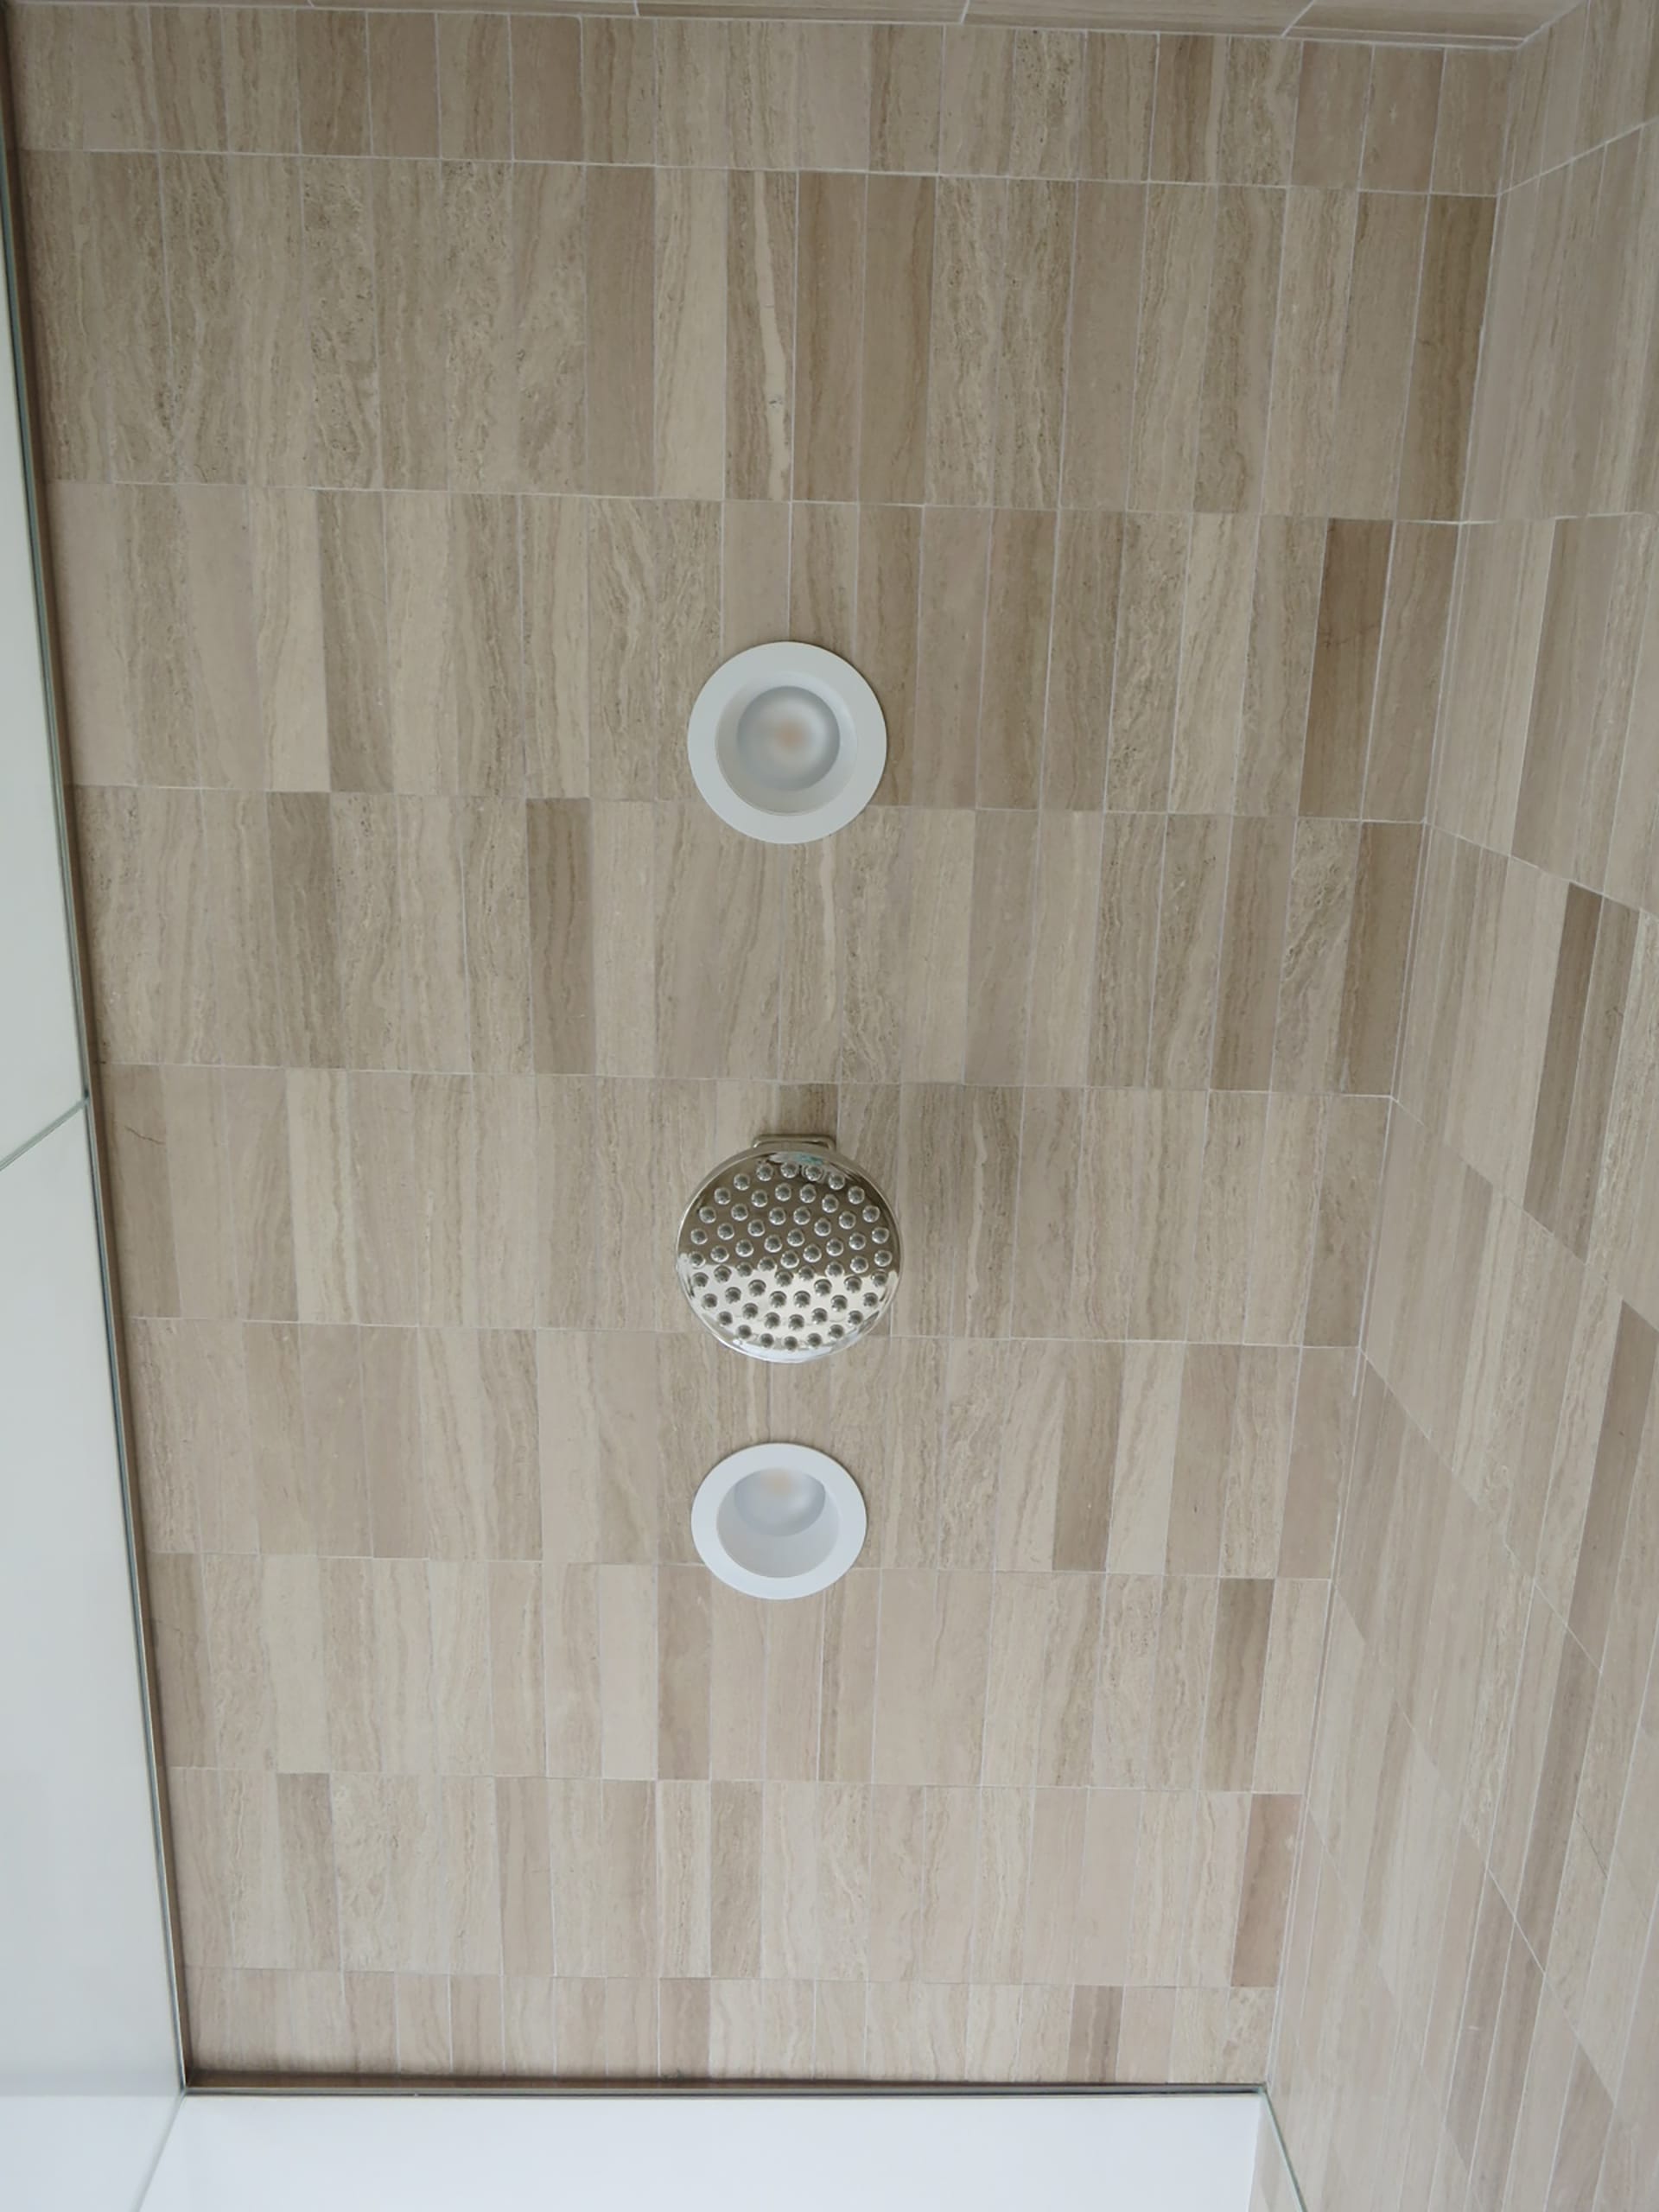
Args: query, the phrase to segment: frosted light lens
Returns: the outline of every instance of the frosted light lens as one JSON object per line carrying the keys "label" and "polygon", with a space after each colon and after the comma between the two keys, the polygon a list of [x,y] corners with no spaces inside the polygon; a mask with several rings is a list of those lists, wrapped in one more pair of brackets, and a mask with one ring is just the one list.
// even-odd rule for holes
{"label": "frosted light lens", "polygon": [[780,685],[759,694],[741,713],[735,733],[735,749],[745,771],[760,786],[779,791],[799,791],[821,780],[833,766],[840,752],[841,740],[836,716],[827,702],[801,687]]}
{"label": "frosted light lens", "polygon": [[734,1487],[731,1500],[747,1524],[759,1534],[775,1536],[795,1535],[808,1529],[823,1510],[826,1495],[823,1484],[809,1472],[785,1468],[766,1468],[745,1476]]}

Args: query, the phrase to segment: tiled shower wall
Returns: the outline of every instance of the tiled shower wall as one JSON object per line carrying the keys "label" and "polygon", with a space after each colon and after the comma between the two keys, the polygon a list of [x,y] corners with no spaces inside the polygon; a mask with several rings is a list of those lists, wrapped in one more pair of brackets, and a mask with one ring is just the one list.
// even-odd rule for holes
{"label": "tiled shower wall", "polygon": [[1659,1586],[1659,40],[1654,8],[1593,0],[1518,56],[1447,676],[1351,1471],[1274,2080],[1295,2158],[1315,2206],[1638,2212],[1659,2201],[1659,1692],[1652,1670]]}
{"label": "tiled shower wall", "polygon": [[[200,2066],[417,2072],[1252,2079],[1264,2071],[1309,1746],[1441,675],[1508,86],[1505,55],[1021,31],[78,6],[10,11],[50,516],[193,2037]],[[678,1205],[705,1167],[766,1127],[830,1128],[897,1196],[907,1269],[892,1338],[771,1381],[686,1325],[668,1266]],[[682,752],[689,700],[723,652],[785,633],[849,652],[884,699],[892,756],[878,804],[827,846],[772,851],[733,838],[694,800]],[[712,1586],[690,1550],[688,1498],[715,1457],[770,1431],[844,1455],[872,1506],[866,1561],[823,1600],[768,1610]]]}

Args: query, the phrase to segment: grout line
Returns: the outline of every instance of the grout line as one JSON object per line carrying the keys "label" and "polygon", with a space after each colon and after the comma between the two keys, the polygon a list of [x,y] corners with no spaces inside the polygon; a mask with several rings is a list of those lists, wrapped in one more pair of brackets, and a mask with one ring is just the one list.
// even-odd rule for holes
{"label": "grout line", "polygon": [[[488,169],[617,169],[756,175],[820,175],[835,176],[910,177],[946,181],[1073,184],[1160,185],[1173,190],[1286,194],[1315,189],[1357,194],[1357,185],[1314,188],[1281,182],[1257,186],[1227,179],[1207,181],[1160,175],[1143,170],[1132,175],[1053,174],[1027,169],[949,168],[938,165],[877,170],[856,166],[816,168],[808,164],[761,163],[746,168],[731,161],[603,161],[589,157],[563,159],[534,156],[463,157],[452,155],[294,152],[288,149],[206,146],[141,149],[137,158],[167,156],[184,159],[340,168],[392,166],[415,170],[472,168]],[[1499,195],[1497,188],[1461,191],[1367,186],[1366,196],[1389,199],[1492,200]],[[1530,184],[1637,134],[1651,124],[1637,124],[1522,181]],[[75,157],[91,162],[136,158],[118,149],[97,149]],[[61,149],[40,147],[21,149],[25,160],[54,157]],[[85,5],[86,0],[26,0],[30,7]]]}

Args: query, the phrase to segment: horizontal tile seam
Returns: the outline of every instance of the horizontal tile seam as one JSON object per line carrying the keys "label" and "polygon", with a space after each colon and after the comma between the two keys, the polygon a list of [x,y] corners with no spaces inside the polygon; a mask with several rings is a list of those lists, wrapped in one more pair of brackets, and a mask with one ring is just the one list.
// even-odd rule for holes
{"label": "horizontal tile seam", "polygon": [[[646,810],[695,808],[696,797],[618,798],[591,792],[503,794],[490,789],[372,788],[326,785],[269,787],[244,785],[83,781],[72,785],[78,791],[228,796],[246,798],[372,800],[394,804],[410,800],[461,807],[597,806]],[[878,811],[903,817],[949,815],[1008,817],[1073,816],[1088,820],[1313,823],[1413,829],[1427,827],[1419,815],[1300,813],[1289,810],[1119,809],[1033,804],[1026,806],[932,804],[913,801],[891,802],[876,799],[870,803]]]}
{"label": "horizontal tile seam", "polygon": [[[1307,1090],[1266,1086],[1236,1088],[1207,1083],[1182,1084],[960,1081],[949,1077],[900,1076],[820,1082],[762,1072],[614,1072],[602,1069],[550,1070],[477,1067],[411,1067],[278,1062],[152,1060],[111,1058],[96,1063],[99,1074],[108,1070],[334,1077],[365,1077],[391,1079],[424,1077],[505,1084],[601,1084],[612,1086],[765,1086],[776,1091],[856,1092],[880,1089],[912,1092],[1001,1093],[1020,1090],[1104,1097],[1223,1096],[1240,1099],[1363,1099],[1381,1103],[1396,1103],[1388,1091],[1345,1091],[1327,1088]],[[656,802],[615,802],[648,805]]]}
{"label": "horizontal tile seam", "polygon": [[[86,160],[181,157],[190,159],[342,164],[375,163],[433,168],[619,170],[737,175],[847,176],[872,180],[908,177],[952,182],[1027,182],[1060,185],[1102,185],[1192,191],[1273,193],[1351,193],[1361,199],[1495,200],[1500,188],[1475,190],[1394,188],[1347,183],[1338,185],[1297,184],[1292,180],[1208,179],[1048,171],[841,167],[804,163],[768,165],[668,161],[608,162],[584,157],[563,160],[532,156],[322,153],[293,149],[191,147],[73,148],[25,145],[18,149],[25,161],[40,157]],[[50,0],[51,4],[85,5],[88,0]]]}
{"label": "horizontal tile seam", "polygon": [[[585,1326],[543,1325],[535,1322],[476,1324],[415,1320],[407,1321],[338,1320],[288,1316],[158,1313],[126,1311],[124,1324],[239,1330],[325,1330],[334,1334],[358,1331],[452,1338],[521,1336],[585,1340],[612,1336],[658,1342],[702,1342],[688,1329],[597,1323]],[[1027,1345],[1089,1348],[1096,1351],[1153,1345],[1185,1351],[1212,1350],[1293,1354],[1325,1353],[1351,1355],[1359,1348],[1354,1344],[1282,1339],[1135,1337],[1051,1338],[906,1335],[896,1331],[874,1341],[963,1349]]]}
{"label": "horizontal tile seam", "polygon": [[[281,12],[346,15],[367,20],[395,14],[421,16],[435,21],[448,16],[488,16],[505,22],[529,16],[601,22],[661,21],[752,28],[758,22],[787,25],[825,24],[862,29],[950,30],[963,28],[1027,29],[1065,36],[1142,40],[1170,37],[1233,38],[1265,44],[1285,42],[1374,46],[1429,52],[1516,52],[1544,34],[1558,16],[1521,35],[1451,32],[1442,38],[1371,29],[1350,30],[1324,26],[1300,27],[1307,15],[1326,0],[1308,0],[1281,27],[1157,28],[1149,4],[1147,22],[1077,22],[1014,11],[1003,18],[991,7],[976,14],[974,0],[964,0],[961,16],[846,14],[785,13],[777,16],[727,16],[677,4],[643,5],[637,0],[613,8],[560,4],[514,8],[422,6],[417,0],[383,0],[357,8],[327,5],[325,0],[275,0]],[[188,11],[238,13],[271,5],[273,0],[175,0]],[[18,11],[86,3],[85,0],[29,0]],[[104,0],[105,12],[137,12],[145,0]]]}
{"label": "horizontal tile seam", "polygon": [[[621,1575],[656,1575],[665,1568],[686,1568],[686,1573],[700,1570],[697,1560],[550,1560],[547,1557],[455,1557],[432,1551],[157,1551],[154,1545],[149,1555],[159,1560],[297,1560],[315,1565],[334,1560],[349,1566],[533,1566],[544,1571],[570,1568]],[[868,1581],[877,1575],[974,1575],[983,1581],[1052,1581],[1057,1577],[1092,1577],[1095,1581],[1262,1581],[1275,1589],[1290,1583],[1300,1588],[1325,1588],[1335,1575],[1229,1575],[1200,1568],[1149,1568],[1146,1566],[872,1566],[852,1567],[852,1575]],[[664,1773],[660,1781],[698,1781],[701,1777]],[[380,1767],[351,1767],[353,1774],[381,1774]],[[1099,1787],[1096,1783],[1055,1783],[1054,1787]],[[957,1783],[960,1789],[973,1789],[976,1783]]]}
{"label": "horizontal tile seam", "polygon": [[642,492],[591,491],[579,487],[549,491],[518,486],[489,487],[462,485],[371,482],[313,483],[294,479],[232,477],[48,477],[44,488],[50,491],[144,491],[308,493],[315,497],[413,499],[537,505],[578,501],[626,507],[787,509],[794,506],[859,513],[1116,518],[1128,521],[1258,520],[1313,523],[1372,523],[1386,527],[1452,531],[1529,521],[1549,523],[1564,520],[1648,520],[1647,511],[1633,509],[1533,518],[1459,518],[1433,515],[1332,512],[1327,508],[1169,508],[1095,505],[1065,501],[1048,506],[797,496],[771,499]]}

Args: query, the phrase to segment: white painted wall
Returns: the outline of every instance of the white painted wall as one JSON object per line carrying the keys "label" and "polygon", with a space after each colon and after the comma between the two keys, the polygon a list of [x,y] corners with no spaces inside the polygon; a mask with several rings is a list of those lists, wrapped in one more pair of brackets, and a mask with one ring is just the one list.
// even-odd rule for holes
{"label": "white painted wall", "polygon": [[10,382],[0,375],[0,2201],[11,2212],[129,2212],[141,2198],[178,2099],[178,2070],[149,1785],[83,1081],[17,417]]}
{"label": "white painted wall", "polygon": [[617,2208],[671,2207],[677,2212],[1247,2212],[1263,2104],[1255,2093],[1227,2095],[795,2097],[249,2097],[191,2094],[173,2130],[143,2212],[351,2212],[395,2205],[399,2212],[617,2212]]}

